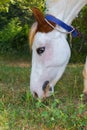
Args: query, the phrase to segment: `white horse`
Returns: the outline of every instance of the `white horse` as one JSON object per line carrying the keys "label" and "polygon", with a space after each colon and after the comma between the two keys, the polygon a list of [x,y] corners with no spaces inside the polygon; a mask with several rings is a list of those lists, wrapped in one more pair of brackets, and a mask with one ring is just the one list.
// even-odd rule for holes
{"label": "white horse", "polygon": [[[87,4],[87,0],[46,0],[46,9],[45,14],[50,14],[53,19],[56,19],[53,21],[54,20],[50,20],[41,13],[37,8],[33,8],[32,10],[34,15],[36,19],[36,22],[32,25],[30,33],[30,43],[32,50],[32,67],[30,81],[30,89],[34,97],[44,98],[50,96],[54,91],[54,87],[57,82],[61,77],[69,61],[71,53],[69,45],[67,41],[67,35],[68,33],[72,33],[76,30],[71,26],[72,30],[67,32],[67,30],[61,27],[57,24],[54,21],[60,19],[62,23],[63,22],[70,26],[73,20],[78,14],[81,9]],[[87,89],[86,87],[86,91],[87,93]]]}

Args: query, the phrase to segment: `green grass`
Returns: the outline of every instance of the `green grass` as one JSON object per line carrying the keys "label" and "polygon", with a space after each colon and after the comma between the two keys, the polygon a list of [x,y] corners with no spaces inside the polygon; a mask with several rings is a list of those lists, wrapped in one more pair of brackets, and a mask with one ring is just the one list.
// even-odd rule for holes
{"label": "green grass", "polygon": [[55,92],[52,96],[41,102],[41,100],[34,99],[31,94],[29,90],[29,79],[31,68],[29,67],[20,67],[15,64],[15,66],[12,66],[8,64],[5,64],[8,62],[4,61],[0,63],[0,130],[87,130],[87,106],[82,102],[83,98],[82,91],[83,91],[83,87],[82,72],[83,66],[81,65],[69,65],[60,81],[59,81],[55,87]]}

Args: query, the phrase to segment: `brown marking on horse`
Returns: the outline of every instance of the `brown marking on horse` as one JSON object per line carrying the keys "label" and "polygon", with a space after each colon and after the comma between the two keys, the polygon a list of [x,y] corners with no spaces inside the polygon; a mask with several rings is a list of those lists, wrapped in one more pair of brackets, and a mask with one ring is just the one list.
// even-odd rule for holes
{"label": "brown marking on horse", "polygon": [[[54,29],[50,26],[49,26],[45,19],[44,15],[43,14],[39,9],[35,7],[36,8],[32,8],[32,11],[36,20],[36,21],[32,26],[30,32],[29,39],[30,43],[30,47],[32,47],[34,37],[37,32],[47,33],[52,31]],[[56,24],[54,23],[49,21],[51,25],[52,24],[55,28]]]}

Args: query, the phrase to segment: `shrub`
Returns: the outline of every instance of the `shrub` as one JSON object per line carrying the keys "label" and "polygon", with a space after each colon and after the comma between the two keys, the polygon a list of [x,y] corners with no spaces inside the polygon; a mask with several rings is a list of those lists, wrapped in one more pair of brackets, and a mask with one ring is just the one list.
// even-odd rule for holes
{"label": "shrub", "polygon": [[84,62],[85,60],[85,58],[87,54],[87,20],[86,22],[87,14],[87,5],[86,5],[79,14],[77,18],[73,21],[73,26],[77,28],[79,31],[80,33],[81,31],[81,36],[77,38],[73,38],[72,41],[72,45],[71,52],[72,50],[71,62],[76,63],[80,62]]}
{"label": "shrub", "polygon": [[16,19],[12,19],[10,23],[1,31],[0,32],[0,50],[2,53],[9,52],[10,51],[11,53],[12,49],[12,43],[13,39],[21,30],[22,29],[19,22],[18,21],[17,17]]}
{"label": "shrub", "polygon": [[10,23],[5,27],[4,28],[1,32],[0,30],[0,52],[3,53],[10,53],[21,52],[25,51],[23,52],[27,52],[29,51],[28,42],[28,25],[25,25],[22,27],[19,20],[17,19],[19,18],[14,18],[16,19],[12,19]]}

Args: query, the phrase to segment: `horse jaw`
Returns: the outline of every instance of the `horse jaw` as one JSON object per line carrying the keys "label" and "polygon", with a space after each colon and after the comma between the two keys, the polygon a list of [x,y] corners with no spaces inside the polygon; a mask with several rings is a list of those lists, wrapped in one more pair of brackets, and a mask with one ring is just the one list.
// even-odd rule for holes
{"label": "horse jaw", "polygon": [[[69,60],[70,56],[70,49],[65,37],[66,37],[64,33],[64,36],[62,33],[62,35],[58,32],[56,30],[52,30],[54,31],[47,33],[43,33],[37,32],[34,38],[32,49],[32,66],[30,82],[30,89],[33,95],[35,96],[37,94],[39,98],[44,98],[50,96],[53,91],[54,91],[54,87],[57,81],[59,80],[63,73]],[[45,47],[45,52],[42,54],[41,55],[37,54],[37,53],[36,49],[41,47]],[[48,91],[43,91],[43,86],[46,81],[49,81],[49,86],[47,90]]]}

